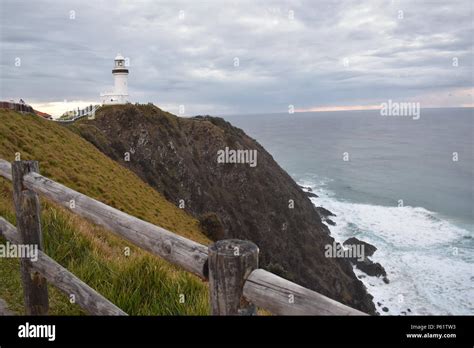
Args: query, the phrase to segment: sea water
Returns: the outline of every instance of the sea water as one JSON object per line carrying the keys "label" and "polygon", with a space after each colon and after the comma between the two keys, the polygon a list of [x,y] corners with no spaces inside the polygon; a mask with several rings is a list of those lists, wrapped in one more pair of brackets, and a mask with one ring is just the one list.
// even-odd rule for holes
{"label": "sea water", "polygon": [[368,276],[356,269],[356,273],[372,295],[379,313],[396,315],[425,314],[474,314],[474,213],[473,208],[474,176],[473,136],[474,108],[445,108],[441,109],[421,109],[419,118],[385,117],[378,111],[354,111],[228,116],[223,117],[257,140],[300,185],[309,187],[320,197],[311,199],[316,206],[323,206],[337,215],[333,220],[337,226],[329,226],[332,236],[340,242],[354,236],[378,247],[371,259],[385,266],[390,283],[386,284],[379,278]]}

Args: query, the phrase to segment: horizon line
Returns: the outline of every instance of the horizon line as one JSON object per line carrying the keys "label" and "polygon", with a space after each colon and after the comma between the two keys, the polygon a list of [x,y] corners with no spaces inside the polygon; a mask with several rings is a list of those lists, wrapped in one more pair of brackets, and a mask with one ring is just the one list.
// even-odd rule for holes
{"label": "horizon line", "polygon": [[[212,115],[212,114],[221,116],[242,115],[271,114],[290,114],[314,112],[326,112],[349,111],[372,111],[381,109],[381,104],[374,104],[370,105],[353,105],[331,106],[325,106],[305,108],[295,108],[293,113],[286,111],[264,111],[255,113],[249,112],[242,113],[236,112],[231,113],[227,112],[223,113],[215,112],[211,114],[207,112],[194,114],[195,115],[185,115],[189,117],[200,115]],[[41,109],[49,109],[51,108],[56,109],[61,104],[89,104],[89,101],[79,100],[78,101],[58,102],[48,102],[44,103],[38,102],[27,103],[32,106],[33,106],[36,111],[46,112]],[[433,109],[456,108],[474,108],[474,103],[464,104],[452,106],[421,106],[420,109]],[[165,103],[162,107],[171,106]],[[158,104],[152,103],[156,106],[163,108]],[[49,114],[56,116],[54,112]],[[45,113],[51,112],[53,110],[49,110]],[[44,107],[49,104],[51,107]]]}
{"label": "horizon line", "polygon": [[[367,106],[359,108],[331,107],[326,107],[307,109],[303,109],[295,110],[293,114],[302,113],[332,112],[345,111],[373,111],[380,110],[382,106],[378,105],[376,106],[367,107]],[[235,113],[217,114],[220,116],[247,115],[252,115],[275,114],[291,114],[288,112],[259,112],[257,113]],[[470,105],[446,106],[432,106],[422,107],[419,109],[438,109],[461,108],[474,108],[474,104]]]}

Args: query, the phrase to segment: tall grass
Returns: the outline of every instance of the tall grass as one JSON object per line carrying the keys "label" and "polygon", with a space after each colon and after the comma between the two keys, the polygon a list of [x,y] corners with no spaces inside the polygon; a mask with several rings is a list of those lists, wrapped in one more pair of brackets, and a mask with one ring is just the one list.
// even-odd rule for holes
{"label": "tall grass", "polygon": [[[208,294],[207,286],[199,279],[138,248],[133,246],[100,227],[96,226],[49,202],[42,202],[42,225],[44,241],[44,252],[130,315],[205,315],[209,313]],[[13,305],[10,309],[23,313],[18,259],[0,259],[0,296]],[[51,314],[68,315],[84,314],[78,306],[70,303],[69,298],[50,287]],[[12,207],[8,207],[4,194],[0,198],[0,215],[14,222]],[[0,187],[7,185],[4,181]]]}
{"label": "tall grass", "polygon": [[[130,315],[204,315],[209,313],[208,288],[201,280],[153,255],[131,245],[105,229],[95,225],[42,198],[42,224],[44,240],[44,249],[47,254]],[[23,159],[39,160],[41,173],[72,188],[124,211],[202,243],[209,243],[195,219],[169,202],[135,175],[98,151],[95,147],[64,127],[49,121],[8,111],[0,111],[0,158],[12,161],[16,152],[20,153]],[[12,310],[23,314],[23,302],[18,260],[0,258],[0,297],[6,300]],[[85,314],[76,304],[70,304],[69,297],[50,286],[50,314],[72,315]],[[15,224],[15,218],[12,201],[11,184],[0,177],[0,215]]]}

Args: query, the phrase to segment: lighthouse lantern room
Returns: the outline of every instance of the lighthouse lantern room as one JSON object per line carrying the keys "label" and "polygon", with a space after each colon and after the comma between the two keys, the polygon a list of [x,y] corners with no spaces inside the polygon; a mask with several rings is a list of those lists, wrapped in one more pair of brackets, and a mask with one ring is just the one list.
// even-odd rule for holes
{"label": "lighthouse lantern room", "polygon": [[101,93],[101,99],[103,104],[124,104],[128,102],[128,72],[129,74],[128,66],[124,57],[119,53],[114,60],[114,67],[112,71],[114,78],[114,91],[109,93]]}

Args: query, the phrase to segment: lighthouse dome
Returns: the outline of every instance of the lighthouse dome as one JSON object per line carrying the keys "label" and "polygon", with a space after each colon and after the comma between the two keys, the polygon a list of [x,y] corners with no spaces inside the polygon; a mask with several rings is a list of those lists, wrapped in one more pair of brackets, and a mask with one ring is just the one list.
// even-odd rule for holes
{"label": "lighthouse dome", "polygon": [[125,60],[125,59],[119,52],[115,58],[115,60]]}

